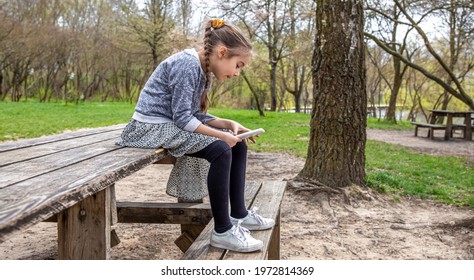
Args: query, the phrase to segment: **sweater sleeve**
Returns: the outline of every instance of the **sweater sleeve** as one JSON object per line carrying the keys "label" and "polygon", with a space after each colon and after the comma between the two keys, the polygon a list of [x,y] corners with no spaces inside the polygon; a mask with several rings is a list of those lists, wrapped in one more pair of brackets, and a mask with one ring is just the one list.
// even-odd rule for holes
{"label": "sweater sleeve", "polygon": [[199,92],[197,91],[200,87],[199,81],[200,69],[187,63],[184,63],[176,66],[171,71],[170,80],[172,96],[171,108],[172,110],[172,118],[178,127],[187,131],[194,132],[201,123],[203,122],[194,116],[193,115],[193,107],[195,100],[201,98],[198,96],[193,96]]}
{"label": "sweater sleeve", "polygon": [[196,116],[202,123],[206,123],[212,120],[216,119],[216,117],[208,113],[206,114],[198,113],[198,115]]}

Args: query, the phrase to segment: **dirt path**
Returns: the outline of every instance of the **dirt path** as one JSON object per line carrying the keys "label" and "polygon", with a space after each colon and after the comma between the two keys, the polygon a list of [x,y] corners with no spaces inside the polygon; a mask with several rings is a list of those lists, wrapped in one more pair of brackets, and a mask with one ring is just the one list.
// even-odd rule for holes
{"label": "dirt path", "polygon": [[[331,199],[330,203],[338,219],[337,227],[322,211],[311,194],[288,190],[282,203],[281,259],[447,259],[451,260],[464,259],[474,259],[474,232],[472,227],[457,226],[461,220],[474,218],[474,211],[415,199],[404,199],[396,202],[384,196],[368,191],[357,202],[349,205],[337,197]],[[112,249],[112,259],[180,259],[181,253],[173,242],[179,234],[179,226],[169,225],[119,224],[117,230],[122,242]],[[0,245],[0,259],[56,259],[56,225],[49,223],[40,223]],[[117,184],[117,200],[142,201],[175,201],[165,194],[164,190],[171,167],[164,165],[152,165]],[[474,160],[474,143],[458,140],[447,142],[440,140],[431,141],[425,138],[414,137],[412,132],[368,130],[368,138],[405,146],[419,151],[437,155],[467,155]],[[304,159],[286,154],[264,153],[249,152],[248,180],[286,180],[294,177],[304,165]]]}
{"label": "dirt path", "polygon": [[414,137],[414,131],[377,130],[375,129],[367,129],[367,135],[368,139],[372,139],[402,146],[424,153],[435,155],[443,155],[461,157],[466,157],[473,161],[474,161],[474,141],[466,141],[460,138],[462,136],[458,134],[453,135],[456,137],[448,141],[444,141],[444,131],[439,130],[435,131],[435,139],[433,140],[426,137],[427,133],[427,129],[421,128],[420,127],[418,137]]}

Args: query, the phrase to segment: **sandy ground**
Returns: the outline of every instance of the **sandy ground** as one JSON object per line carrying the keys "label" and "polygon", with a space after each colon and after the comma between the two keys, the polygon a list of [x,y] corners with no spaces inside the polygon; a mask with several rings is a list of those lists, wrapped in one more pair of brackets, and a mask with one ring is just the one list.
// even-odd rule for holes
{"label": "sandy ground", "polygon": [[[337,225],[325,215],[311,193],[298,192],[287,190],[282,204],[281,259],[323,259],[334,260],[361,259],[365,260],[382,259],[388,260],[397,259],[444,259],[451,260],[474,259],[474,234],[472,223],[468,226],[459,225],[462,220],[474,218],[474,211],[421,200],[404,198],[400,201],[395,201],[385,196],[374,193],[370,190],[355,203],[347,204],[339,197],[331,197],[330,204],[337,218]],[[180,232],[179,225],[117,224],[116,229],[122,242],[111,251],[112,259],[179,259],[183,253],[173,244]],[[57,240],[55,223],[41,223],[26,230],[0,245],[0,259],[57,259]],[[117,199],[131,201],[175,201],[175,199],[166,195],[164,190],[171,166],[167,165],[153,165],[116,184]],[[446,141],[414,137],[412,132],[368,130],[368,138],[405,146],[421,152],[436,155],[465,155],[474,163],[474,143],[460,140]],[[285,180],[293,178],[303,166],[304,159],[282,153],[262,153],[250,152],[249,156],[247,180]]]}

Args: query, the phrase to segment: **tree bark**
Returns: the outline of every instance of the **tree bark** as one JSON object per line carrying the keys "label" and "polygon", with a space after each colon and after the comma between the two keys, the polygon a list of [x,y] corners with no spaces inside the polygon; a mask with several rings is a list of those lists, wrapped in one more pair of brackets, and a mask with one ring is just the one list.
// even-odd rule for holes
{"label": "tree bark", "polygon": [[334,1],[318,0],[316,14],[317,28],[313,58],[313,109],[311,119],[310,139],[306,164],[297,177],[312,179],[333,188],[345,187],[352,184],[364,185],[365,167],[366,121],[367,102],[365,73],[363,37],[363,12],[362,1],[352,0],[346,1],[340,0]]}

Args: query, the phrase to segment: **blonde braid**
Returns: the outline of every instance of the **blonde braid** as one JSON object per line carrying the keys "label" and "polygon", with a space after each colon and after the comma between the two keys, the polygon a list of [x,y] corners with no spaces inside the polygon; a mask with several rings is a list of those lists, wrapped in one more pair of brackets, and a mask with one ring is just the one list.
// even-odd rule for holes
{"label": "blonde braid", "polygon": [[205,68],[204,70],[206,79],[204,90],[204,92],[201,97],[200,108],[202,113],[206,113],[210,102],[207,92],[209,91],[210,81],[211,77],[210,66],[210,56],[212,52],[212,47],[209,41],[212,31],[212,25],[210,20],[206,25],[205,31],[204,42]]}

